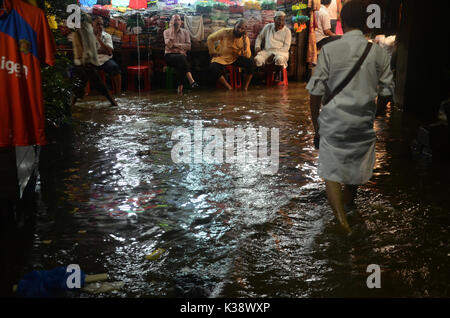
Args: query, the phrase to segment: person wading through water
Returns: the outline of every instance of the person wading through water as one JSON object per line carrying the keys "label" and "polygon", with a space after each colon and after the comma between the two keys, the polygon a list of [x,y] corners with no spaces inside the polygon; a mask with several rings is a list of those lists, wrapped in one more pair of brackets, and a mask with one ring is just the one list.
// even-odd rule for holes
{"label": "person wading through water", "polygon": [[[345,213],[355,208],[355,199],[358,186],[365,183],[371,178],[375,161],[375,145],[376,137],[373,126],[377,111],[376,96],[380,105],[386,104],[380,101],[390,99],[394,92],[393,76],[390,66],[390,58],[384,49],[377,45],[369,45],[363,33],[367,17],[366,6],[360,1],[355,0],[346,3],[343,7],[341,13],[341,18],[344,34],[341,39],[329,43],[322,47],[315,70],[306,88],[310,93],[310,107],[312,120],[315,132],[315,146],[319,148],[318,173],[325,181],[328,200],[335,215],[345,231],[350,234],[351,230]],[[322,96],[325,96],[321,112]]]}

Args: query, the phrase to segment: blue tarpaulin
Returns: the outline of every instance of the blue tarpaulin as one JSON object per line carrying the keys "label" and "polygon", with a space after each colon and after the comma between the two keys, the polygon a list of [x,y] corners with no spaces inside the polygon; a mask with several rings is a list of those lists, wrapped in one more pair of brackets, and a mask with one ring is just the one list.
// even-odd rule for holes
{"label": "blue tarpaulin", "polygon": [[[68,287],[67,281],[72,274],[72,272],[67,272],[65,267],[60,267],[50,270],[33,271],[25,275],[19,282],[17,290],[17,294],[24,297],[36,298],[45,297],[52,297],[56,296],[61,292],[67,290],[75,290]],[[86,274],[80,270],[80,287],[84,287]]]}

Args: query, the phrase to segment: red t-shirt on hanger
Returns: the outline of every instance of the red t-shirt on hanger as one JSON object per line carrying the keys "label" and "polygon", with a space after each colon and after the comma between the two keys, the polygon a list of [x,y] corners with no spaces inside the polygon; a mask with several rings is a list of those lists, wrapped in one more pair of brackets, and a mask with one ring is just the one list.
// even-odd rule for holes
{"label": "red t-shirt on hanger", "polygon": [[41,73],[41,64],[54,65],[55,41],[49,27],[44,12],[40,9],[23,1],[3,0],[5,10],[0,10],[0,147],[15,146],[46,145],[45,130],[45,117],[42,88]]}
{"label": "red t-shirt on hanger", "polygon": [[133,9],[143,9],[147,8],[147,0],[130,0],[130,2],[129,7]]}

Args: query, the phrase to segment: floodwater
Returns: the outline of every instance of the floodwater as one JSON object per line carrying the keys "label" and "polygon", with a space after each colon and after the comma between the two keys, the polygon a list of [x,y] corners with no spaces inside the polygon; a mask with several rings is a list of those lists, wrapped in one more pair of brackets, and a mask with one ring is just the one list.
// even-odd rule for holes
{"label": "floodwater", "polygon": [[[35,224],[29,241],[10,261],[17,279],[33,269],[46,269],[77,263],[87,273],[108,273],[110,280],[126,283],[117,291],[101,294],[71,292],[66,297],[422,297],[450,297],[448,233],[449,227],[448,165],[419,153],[411,147],[414,121],[392,106],[385,118],[377,119],[377,161],[372,180],[358,191],[357,204],[362,219],[353,223],[358,232],[348,239],[339,228],[327,203],[324,184],[317,174],[317,152],[313,148],[308,96],[303,83],[290,83],[289,88],[254,86],[247,92],[227,92],[219,90],[187,92],[183,97],[169,90],[153,91],[149,94],[128,94],[118,99],[120,107],[112,108],[99,97],[89,97],[74,108],[74,128],[49,135],[50,144],[42,151]],[[260,166],[253,164],[174,163],[170,154],[176,142],[171,140],[172,132],[181,126],[194,133],[194,121],[202,121],[204,128],[274,128],[279,128],[279,166],[275,174],[264,174]],[[381,288],[369,289],[366,284],[368,264],[378,264],[381,269]],[[152,261],[145,257],[160,248],[165,250]]]}

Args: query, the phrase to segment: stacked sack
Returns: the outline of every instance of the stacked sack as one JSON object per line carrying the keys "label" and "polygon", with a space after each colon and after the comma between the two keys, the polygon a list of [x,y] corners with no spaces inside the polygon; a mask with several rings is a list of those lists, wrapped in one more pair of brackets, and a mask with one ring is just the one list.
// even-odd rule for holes
{"label": "stacked sack", "polygon": [[244,19],[246,19],[247,23],[247,36],[248,36],[252,46],[255,44],[256,37],[257,37],[264,26],[263,22],[262,21],[261,11],[252,9],[253,10],[246,10],[244,13]]}
{"label": "stacked sack", "polygon": [[259,1],[253,0],[247,0],[243,2],[245,3],[244,4],[245,10],[261,10],[261,3],[260,5]]}
{"label": "stacked sack", "polygon": [[276,11],[277,10],[262,10],[261,13],[262,23],[265,25],[269,23],[270,23],[274,22],[274,18]]}
{"label": "stacked sack", "polygon": [[92,9],[92,14],[94,15],[101,16],[107,19],[111,18],[110,17],[110,10],[106,8],[101,8],[103,7],[99,5],[95,5]]}
{"label": "stacked sack", "polygon": [[230,13],[229,18],[227,21],[227,27],[234,27],[234,26],[238,19],[243,18],[243,14],[239,13]]}
{"label": "stacked sack", "polygon": [[110,19],[109,21],[109,25],[106,29],[105,27],[105,32],[109,33],[112,37],[113,42],[119,43],[122,42],[123,37],[126,31],[127,26],[125,21],[124,20],[115,18],[116,19]]}
{"label": "stacked sack", "polygon": [[277,6],[277,5],[276,1],[268,0],[263,0],[261,4],[261,9],[264,10],[276,10]]}
{"label": "stacked sack", "polygon": [[156,21],[157,25],[156,30],[156,37],[152,37],[151,39],[151,43],[152,47],[164,49],[165,48],[164,37],[164,30],[166,30],[169,26],[171,15],[160,15]]}
{"label": "stacked sack", "polygon": [[209,35],[210,35],[213,33],[214,33],[212,26],[212,19],[208,16],[210,15],[203,15],[204,34],[204,41],[202,41],[202,45],[207,46],[206,41]]}
{"label": "stacked sack", "polygon": [[149,41],[152,47],[156,45],[159,32],[159,29],[158,24],[160,19],[158,15],[157,16],[156,14],[149,17],[145,17],[144,20],[144,28],[148,34],[149,38]]}
{"label": "stacked sack", "polygon": [[223,3],[217,2],[213,4],[212,10],[210,14],[210,17],[212,21],[211,26],[212,31],[215,32],[227,26],[227,22],[229,18],[229,10],[227,5]]}

